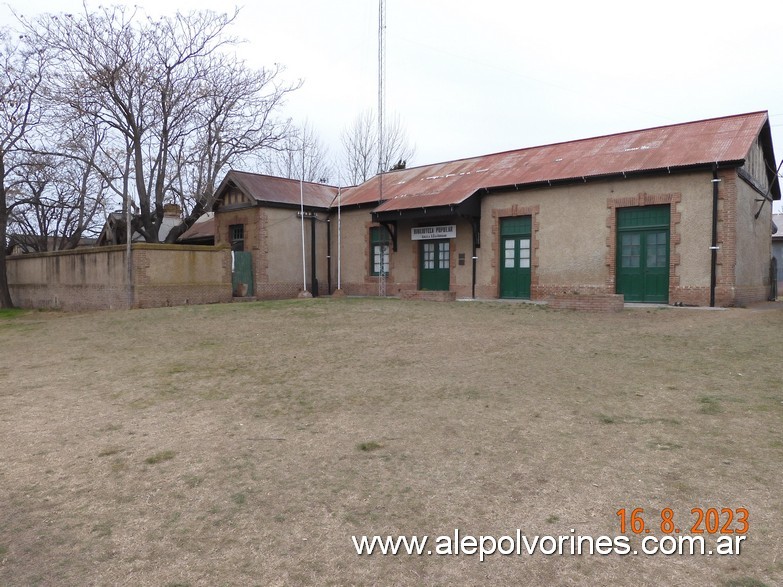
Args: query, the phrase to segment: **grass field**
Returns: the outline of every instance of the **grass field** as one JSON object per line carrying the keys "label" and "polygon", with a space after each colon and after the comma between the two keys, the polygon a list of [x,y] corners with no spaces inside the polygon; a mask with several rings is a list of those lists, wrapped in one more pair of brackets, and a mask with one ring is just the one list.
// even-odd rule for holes
{"label": "grass field", "polygon": [[[0,324],[0,585],[480,585],[708,585],[754,587],[783,585],[783,367],[780,363],[783,311],[639,309],[611,315],[561,312],[524,304],[478,303],[435,304],[365,299],[315,300],[92,313],[4,312]],[[352,535],[454,535],[544,535],[619,536],[618,510],[640,508],[652,536],[661,537],[661,510],[669,507],[683,534],[691,534],[692,508],[748,508],[749,528],[740,556],[527,555],[491,556],[357,556]]]}

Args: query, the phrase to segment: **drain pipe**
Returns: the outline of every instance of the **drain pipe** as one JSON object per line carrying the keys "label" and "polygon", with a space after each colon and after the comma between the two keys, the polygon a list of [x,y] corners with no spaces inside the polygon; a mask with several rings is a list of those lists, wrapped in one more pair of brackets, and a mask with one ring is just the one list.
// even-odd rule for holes
{"label": "drain pipe", "polygon": [[471,222],[472,226],[472,242],[472,298],[475,299],[476,297],[477,265],[477,236],[478,238],[477,229],[477,222],[474,217]]}
{"label": "drain pipe", "polygon": [[719,185],[721,181],[718,177],[717,164],[713,164],[712,170],[713,174],[712,182],[713,188],[712,211],[712,237],[710,251],[711,249],[711,266],[710,289],[710,307],[715,307],[715,298],[717,278],[717,254],[719,249],[718,244],[718,237],[717,233],[718,227],[718,212],[719,190]]}
{"label": "drain pipe", "polygon": [[328,295],[332,295],[332,286],[331,249],[331,219],[327,217],[326,221],[327,225],[327,289]]}
{"label": "drain pipe", "polygon": [[313,297],[317,297],[319,291],[317,279],[316,256],[316,212],[312,212],[311,221],[311,284]]}

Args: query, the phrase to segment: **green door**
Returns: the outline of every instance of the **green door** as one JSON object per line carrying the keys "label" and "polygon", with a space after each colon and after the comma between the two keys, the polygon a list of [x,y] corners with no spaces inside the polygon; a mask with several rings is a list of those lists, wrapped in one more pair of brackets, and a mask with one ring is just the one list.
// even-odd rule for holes
{"label": "green door", "polygon": [[232,284],[234,296],[254,296],[254,284],[252,268],[252,253],[248,252],[232,251],[233,259]]}
{"label": "green door", "polygon": [[449,240],[429,240],[425,241],[421,241],[420,250],[420,290],[443,291],[448,291],[450,278],[450,259]]}
{"label": "green door", "polygon": [[501,219],[500,254],[500,298],[530,298],[531,272],[531,216],[521,216]]}
{"label": "green door", "polygon": [[624,294],[626,302],[649,302],[668,303],[669,275],[669,229],[670,207],[666,206],[655,206],[617,209],[617,257],[616,261],[617,293]]}

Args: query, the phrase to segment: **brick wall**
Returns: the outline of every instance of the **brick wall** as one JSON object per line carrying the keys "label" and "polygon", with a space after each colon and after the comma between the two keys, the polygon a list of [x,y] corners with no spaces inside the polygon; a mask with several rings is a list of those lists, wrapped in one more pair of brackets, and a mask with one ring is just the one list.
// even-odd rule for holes
{"label": "brick wall", "polygon": [[620,294],[604,294],[572,292],[563,292],[554,294],[547,298],[548,306],[554,309],[566,309],[597,312],[618,312],[623,310],[624,306],[624,296]]}
{"label": "brick wall", "polygon": [[231,266],[230,251],[224,248],[197,246],[161,245],[136,243],[132,247],[132,280],[129,288],[125,246],[116,246],[14,256],[8,258],[8,276],[12,299],[17,306],[27,308],[47,308],[74,311],[84,310],[142,308],[205,303],[227,302],[231,301]]}
{"label": "brick wall", "polygon": [[411,301],[437,301],[441,302],[452,301],[456,301],[456,292],[452,291],[433,291],[411,290],[402,291],[399,299]]}
{"label": "brick wall", "polygon": [[614,294],[614,292],[605,286],[574,284],[561,284],[557,285],[541,285],[531,286],[531,299],[536,300],[545,300],[561,294],[577,292],[582,295],[594,295]]}
{"label": "brick wall", "polygon": [[[294,283],[289,282],[277,283],[256,283],[255,297],[266,300],[281,299],[288,299],[297,298],[302,291],[302,282]],[[318,292],[320,296],[329,295],[327,279],[318,280]],[[334,283],[332,287],[337,287]],[[308,280],[308,288],[310,284]]]}
{"label": "brick wall", "polygon": [[732,170],[722,170],[718,172],[719,183],[718,212],[718,232],[717,241],[718,245],[715,302],[716,306],[732,306],[736,304],[735,278],[737,258],[736,243],[737,215],[737,199],[736,172]]}

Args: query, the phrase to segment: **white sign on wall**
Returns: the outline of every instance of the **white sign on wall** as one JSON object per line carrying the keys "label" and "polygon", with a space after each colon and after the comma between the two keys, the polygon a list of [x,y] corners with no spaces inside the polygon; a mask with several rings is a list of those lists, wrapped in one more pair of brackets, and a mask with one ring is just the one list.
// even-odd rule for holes
{"label": "white sign on wall", "polygon": [[445,225],[442,226],[416,227],[412,228],[411,236],[411,240],[447,239],[451,239],[456,238],[456,225]]}

